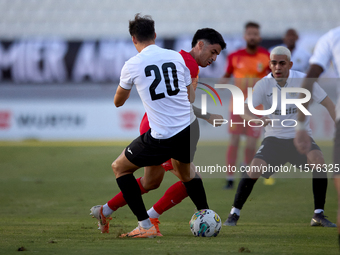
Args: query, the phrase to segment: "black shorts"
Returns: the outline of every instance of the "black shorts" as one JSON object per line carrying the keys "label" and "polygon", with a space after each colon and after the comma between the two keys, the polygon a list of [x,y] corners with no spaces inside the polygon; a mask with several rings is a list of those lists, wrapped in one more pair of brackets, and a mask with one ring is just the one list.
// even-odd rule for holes
{"label": "black shorts", "polygon": [[[336,124],[336,132],[334,141],[333,158],[333,162],[335,165],[338,164],[340,165],[340,119]],[[334,175],[336,175],[338,179],[339,178],[340,172],[334,172],[333,176]]]}
{"label": "black shorts", "polygon": [[126,147],[125,154],[128,160],[139,167],[156,165],[160,165],[165,162],[171,158],[175,159],[183,163],[189,163],[193,161],[194,156],[199,138],[199,127],[197,118],[193,123],[172,137],[165,139],[156,139],[151,136],[151,129],[134,140],[130,145]]}
{"label": "black shorts", "polygon": [[[281,139],[274,137],[266,137],[262,142],[260,147],[257,152],[254,158],[258,158],[263,160],[269,165],[274,167],[284,165],[288,162],[292,164],[297,166],[307,164],[307,159],[306,155],[299,153],[296,148],[293,142],[294,139]],[[312,145],[310,150],[320,150],[320,148],[311,137]],[[270,172],[268,171],[261,176],[267,178],[275,172]]]}

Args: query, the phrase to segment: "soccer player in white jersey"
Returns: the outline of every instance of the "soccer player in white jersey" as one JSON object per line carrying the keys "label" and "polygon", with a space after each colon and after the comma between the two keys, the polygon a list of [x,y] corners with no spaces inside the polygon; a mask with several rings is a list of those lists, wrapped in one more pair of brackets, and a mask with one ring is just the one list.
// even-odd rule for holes
{"label": "soccer player in white jersey", "polygon": [[[226,46],[222,36],[216,30],[209,28],[204,28],[196,31],[192,41],[192,48],[190,52],[182,50],[179,52],[182,56],[186,65],[190,71],[193,87],[197,86],[199,67],[205,67],[214,62],[219,54]],[[157,232],[157,236],[162,236],[159,227],[160,223],[158,219],[160,215],[179,203],[188,196],[186,188],[180,180],[168,188],[162,197],[147,211],[151,222],[156,228]],[[102,233],[109,233],[109,226],[112,213],[127,204],[121,191],[104,205],[98,205],[94,206],[90,209],[92,217],[98,219],[98,226]],[[151,190],[158,188],[163,179],[165,171],[169,171],[176,175],[171,162],[171,158],[160,166],[149,166],[144,168],[144,175],[137,179],[140,189],[142,195],[147,193]],[[223,119],[223,116],[216,114],[201,115],[201,110],[193,106],[196,117],[204,119],[209,123],[213,125],[213,119]],[[140,135],[150,129],[147,114],[145,114],[140,125]],[[192,176],[195,176],[195,166],[191,163]]]}
{"label": "soccer player in white jersey", "polygon": [[[250,194],[256,181],[261,175],[267,178],[274,173],[269,171],[263,172],[263,167],[272,166],[272,167],[284,165],[288,162],[297,166],[308,164],[324,164],[324,159],[321,150],[311,137],[312,132],[309,126],[309,119],[305,122],[304,126],[308,133],[309,138],[313,144],[307,155],[302,155],[298,153],[294,145],[293,140],[295,136],[294,120],[297,120],[297,107],[293,104],[287,104],[286,115],[281,112],[281,88],[299,88],[306,74],[296,71],[290,70],[293,64],[290,60],[292,55],[286,47],[278,46],[272,50],[270,57],[270,65],[271,73],[259,81],[255,84],[252,96],[252,103],[254,107],[262,104],[265,110],[271,109],[274,95],[273,88],[277,89],[277,108],[272,114],[260,118],[253,114],[248,108],[249,96],[245,102],[245,112],[244,119],[249,120],[254,120],[259,119],[258,124],[264,123],[265,129],[265,137],[262,143],[250,165],[250,171],[240,181],[235,197],[232,209],[224,225],[231,226],[235,226],[240,216],[240,211]],[[313,172],[314,215],[311,222],[311,226],[335,227],[335,224],[327,220],[323,214],[327,188],[327,173],[323,172]],[[322,88],[315,82],[312,98],[326,108],[333,119],[335,119],[335,106]],[[298,93],[287,93],[286,97],[292,99],[299,97]],[[280,124],[285,120],[285,126],[291,126],[286,128]],[[261,171],[252,171],[251,169],[257,169]],[[276,119],[280,121],[270,121]]]}
{"label": "soccer player in white jersey", "polygon": [[115,174],[117,183],[120,188],[127,203],[138,220],[138,226],[132,231],[121,236],[137,238],[155,237],[157,233],[155,226],[151,223],[141,196],[140,188],[133,174],[139,168],[145,166],[160,165],[171,157],[174,168],[180,179],[184,184],[190,197],[198,210],[208,208],[205,192],[201,178],[190,178],[190,164],[193,160],[199,136],[198,122],[194,114],[190,103],[194,101],[195,95],[192,84],[189,70],[186,66],[182,57],[178,52],[163,49],[155,45],[156,34],[154,28],[154,21],[148,16],[143,17],[138,14],[129,23],[129,31],[138,54],[127,61],[122,68],[120,82],[113,101],[117,107],[122,106],[128,98],[134,84],[140,96],[149,119],[150,129],[131,143],[112,164],[112,168]]}
{"label": "soccer player in white jersey", "polygon": [[[283,38],[283,44],[279,46],[284,46],[288,48],[290,50],[291,54],[291,60],[294,64],[292,68],[292,70],[303,72],[306,72],[309,66],[309,60],[311,56],[311,54],[304,48],[298,45],[299,36],[296,30],[292,28],[288,28],[290,29],[287,29]],[[272,47],[269,51],[271,52],[271,50],[276,47]]]}
{"label": "soccer player in white jersey", "polygon": [[[333,154],[333,162],[335,166],[340,164],[340,86],[339,82],[340,72],[340,26],[333,29],[328,32],[319,39],[314,50],[314,52],[310,60],[310,67],[304,80],[302,87],[307,89],[313,92],[313,84],[328,67],[331,61],[337,74],[338,79],[335,80],[335,85],[338,85],[338,99],[336,107],[336,130]],[[303,113],[299,111],[298,116],[298,124],[296,128],[296,137],[294,141],[297,148],[300,153],[306,154],[311,146],[311,142],[308,138],[308,134],[304,127],[305,117]],[[338,198],[338,206],[337,223],[339,239],[339,246],[340,244],[340,172],[334,172],[334,182],[337,190]],[[308,106],[307,102],[306,106]]]}

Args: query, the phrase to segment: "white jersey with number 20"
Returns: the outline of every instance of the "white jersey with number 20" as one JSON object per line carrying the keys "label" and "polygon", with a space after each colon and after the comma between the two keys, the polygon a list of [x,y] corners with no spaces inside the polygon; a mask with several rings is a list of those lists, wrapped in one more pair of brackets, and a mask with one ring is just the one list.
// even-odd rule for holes
{"label": "white jersey with number 20", "polygon": [[120,86],[125,89],[129,90],[135,85],[143,103],[146,112],[148,117],[152,137],[159,139],[167,139],[177,134],[191,124],[195,119],[192,108],[188,99],[187,86],[191,84],[191,78],[189,69],[186,66],[182,56],[177,52],[161,48],[153,44],[148,46],[135,56],[128,60],[122,68],[120,80]]}

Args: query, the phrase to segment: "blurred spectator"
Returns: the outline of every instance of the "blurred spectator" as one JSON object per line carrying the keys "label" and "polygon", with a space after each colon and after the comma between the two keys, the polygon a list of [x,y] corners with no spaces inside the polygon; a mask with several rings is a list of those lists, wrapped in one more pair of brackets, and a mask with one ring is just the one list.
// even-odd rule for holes
{"label": "blurred spectator", "polygon": [[[307,50],[302,47],[299,47],[297,42],[299,38],[297,31],[291,28],[286,31],[286,32],[283,38],[283,42],[282,46],[284,46],[288,48],[291,52],[291,60],[293,64],[292,70],[294,70],[302,72],[306,72],[309,66],[309,60],[311,56],[311,55]],[[273,47],[269,49],[270,53],[274,47]]]}
{"label": "blurred spectator", "polygon": [[[253,87],[255,83],[269,73],[269,52],[264,48],[260,47],[261,37],[259,24],[252,22],[248,22],[245,26],[244,35],[244,39],[246,42],[246,48],[237,51],[230,54],[227,59],[228,65],[222,80],[233,77],[235,81],[235,85],[242,90],[244,96],[247,98],[247,93],[248,87]],[[255,154],[258,139],[261,134],[261,128],[255,127],[245,126],[234,124],[229,127],[230,141],[226,154],[226,166],[235,167],[236,165],[238,150],[241,136],[246,136],[246,143],[244,153],[244,159],[242,164],[249,165]],[[232,189],[234,185],[234,172],[228,171],[225,189]],[[242,123],[243,119],[238,115],[232,115],[233,110],[232,103],[230,101],[230,116],[231,122],[238,123]],[[226,81],[222,81],[223,84]]]}

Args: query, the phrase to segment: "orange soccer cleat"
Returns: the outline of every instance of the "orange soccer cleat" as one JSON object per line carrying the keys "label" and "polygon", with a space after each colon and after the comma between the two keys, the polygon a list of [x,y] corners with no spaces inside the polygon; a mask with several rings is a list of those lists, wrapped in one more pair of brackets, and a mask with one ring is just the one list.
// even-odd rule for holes
{"label": "orange soccer cleat", "polygon": [[113,219],[110,217],[105,217],[103,214],[103,206],[101,205],[96,205],[98,206],[93,206],[90,210],[90,216],[91,214],[92,218],[96,218],[98,221],[98,226],[101,231],[101,233],[109,233],[109,221]]}
{"label": "orange soccer cleat", "polygon": [[126,234],[119,235],[121,236],[119,237],[123,237],[140,238],[153,238],[157,236],[157,231],[155,226],[153,224],[151,228],[147,229],[145,229],[139,225],[134,230]]}
{"label": "orange soccer cleat", "polygon": [[157,232],[157,236],[161,236],[159,237],[163,236],[160,231],[159,228],[160,220],[159,222],[158,218],[150,218],[151,223],[155,226]]}

